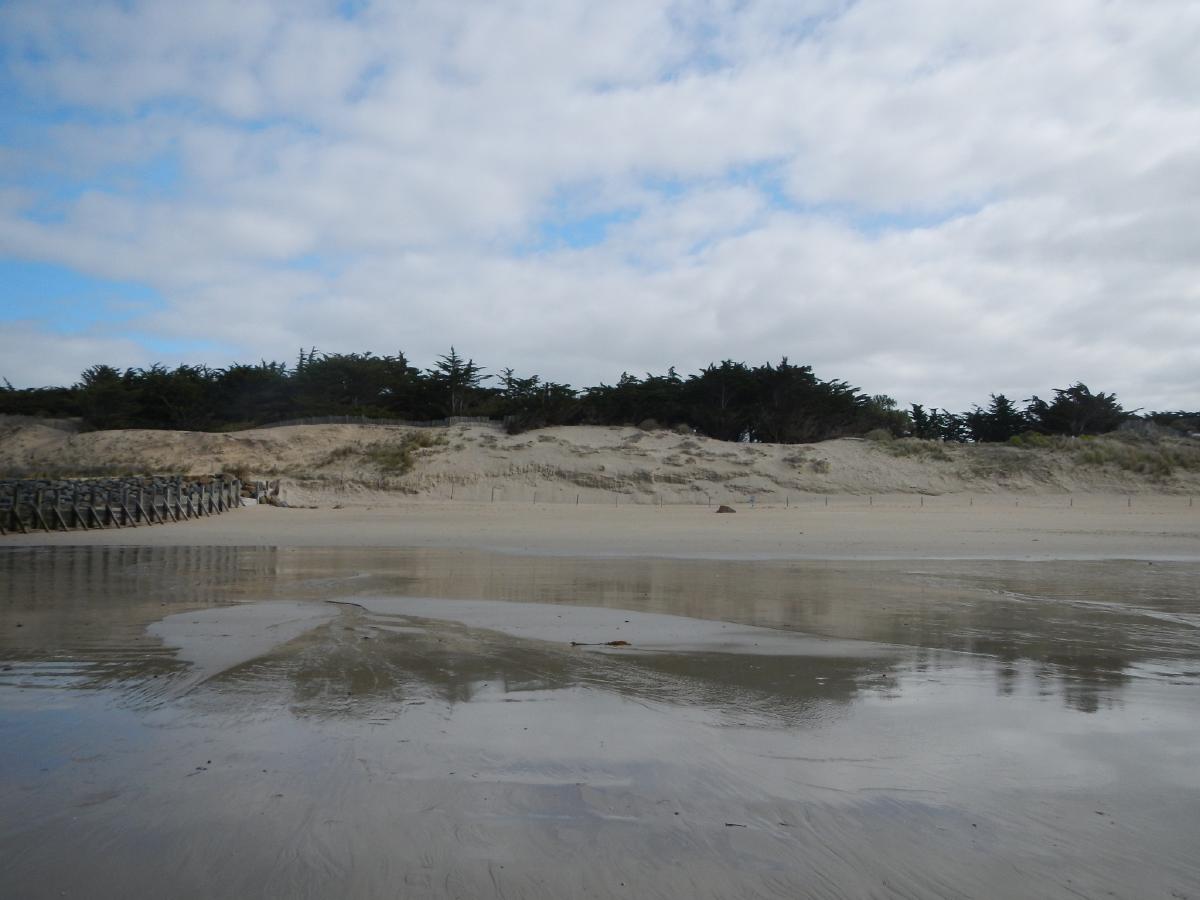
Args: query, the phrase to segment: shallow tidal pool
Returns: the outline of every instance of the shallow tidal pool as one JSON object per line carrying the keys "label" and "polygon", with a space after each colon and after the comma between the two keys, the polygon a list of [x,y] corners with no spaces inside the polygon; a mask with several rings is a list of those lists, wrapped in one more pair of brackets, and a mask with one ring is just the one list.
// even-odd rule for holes
{"label": "shallow tidal pool", "polygon": [[0,550],[0,895],[25,898],[236,897],[846,897],[1200,897],[1200,567],[1196,563],[943,561],[807,562],[529,557],[437,550],[62,547]]}

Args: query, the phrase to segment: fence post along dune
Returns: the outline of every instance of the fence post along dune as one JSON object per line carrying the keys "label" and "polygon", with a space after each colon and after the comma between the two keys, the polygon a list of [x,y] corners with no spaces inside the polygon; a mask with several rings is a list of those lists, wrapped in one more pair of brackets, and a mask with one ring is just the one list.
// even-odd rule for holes
{"label": "fence post along dune", "polygon": [[86,530],[160,524],[221,514],[242,505],[243,483],[230,475],[195,477],[173,476],[150,476],[118,478],[54,480],[0,480],[0,535],[12,532]]}

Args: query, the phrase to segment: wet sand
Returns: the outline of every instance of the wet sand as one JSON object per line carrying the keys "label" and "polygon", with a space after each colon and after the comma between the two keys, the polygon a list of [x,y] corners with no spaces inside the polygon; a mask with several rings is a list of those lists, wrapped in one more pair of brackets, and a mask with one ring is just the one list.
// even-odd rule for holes
{"label": "wet sand", "polygon": [[[1200,562],[1181,560],[692,559],[531,556],[458,548],[53,546],[0,549],[0,884],[6,897],[180,897],[1200,897],[1200,765]],[[138,537],[197,529],[186,525],[134,531]]]}

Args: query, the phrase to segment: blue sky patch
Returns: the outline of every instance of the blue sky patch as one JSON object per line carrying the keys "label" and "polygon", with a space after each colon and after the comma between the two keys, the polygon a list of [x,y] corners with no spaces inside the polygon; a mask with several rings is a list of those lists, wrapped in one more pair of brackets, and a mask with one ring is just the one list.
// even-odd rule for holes
{"label": "blue sky patch", "polygon": [[99,325],[117,325],[164,306],[165,302],[157,292],[145,285],[97,278],[60,265],[0,258],[0,321],[27,320],[37,322],[49,331],[60,334],[76,334],[88,331]]}

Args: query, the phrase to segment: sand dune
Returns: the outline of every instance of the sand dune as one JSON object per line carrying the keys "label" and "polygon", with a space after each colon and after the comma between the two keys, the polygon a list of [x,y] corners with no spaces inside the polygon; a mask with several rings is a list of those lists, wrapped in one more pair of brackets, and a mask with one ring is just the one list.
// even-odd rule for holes
{"label": "sand dune", "polygon": [[[632,427],[555,427],[512,436],[491,425],[465,425],[436,429],[336,425],[292,426],[226,434],[140,430],[74,433],[52,426],[0,421],[0,476],[47,474],[59,476],[128,472],[205,473],[230,470],[253,479],[280,479],[293,505],[380,504],[412,498],[551,502],[671,504],[720,502],[773,504],[808,495],[1157,493],[1182,494],[1200,492],[1200,467],[1162,465],[1163,447],[1130,445],[1113,439],[1048,448],[948,445],[910,440],[883,442],[843,439],[808,445],[736,444],[668,430],[645,431]],[[1200,446],[1193,440],[1167,452],[1200,456]]]}

